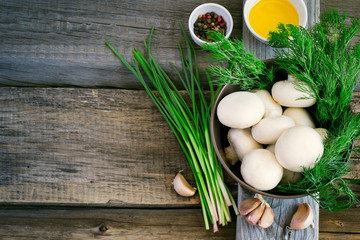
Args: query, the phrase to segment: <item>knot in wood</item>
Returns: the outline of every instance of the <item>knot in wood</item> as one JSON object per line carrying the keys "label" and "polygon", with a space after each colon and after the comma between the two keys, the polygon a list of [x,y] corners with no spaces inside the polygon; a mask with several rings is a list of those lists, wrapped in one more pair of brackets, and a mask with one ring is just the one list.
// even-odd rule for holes
{"label": "knot in wood", "polygon": [[106,232],[108,230],[107,226],[103,224],[103,225],[100,226],[99,229],[100,232]]}

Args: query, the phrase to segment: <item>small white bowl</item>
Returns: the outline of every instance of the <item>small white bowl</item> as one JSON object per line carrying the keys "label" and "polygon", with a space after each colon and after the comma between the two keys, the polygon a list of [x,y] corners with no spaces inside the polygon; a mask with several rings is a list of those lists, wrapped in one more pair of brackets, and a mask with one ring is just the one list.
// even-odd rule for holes
{"label": "small white bowl", "polygon": [[[261,36],[254,31],[251,27],[249,21],[250,10],[261,0],[246,0],[246,1],[243,8],[243,14],[245,22],[248,28],[253,35],[253,36],[259,40],[264,43],[268,43],[270,41],[269,40]],[[299,15],[299,25],[303,27],[306,27],[308,18],[307,9],[306,5],[303,0],[288,0],[296,9]]]}
{"label": "small white bowl", "polygon": [[195,35],[194,30],[194,24],[200,14],[205,14],[209,12],[214,12],[218,15],[222,17],[226,23],[227,28],[225,37],[228,38],[230,37],[233,27],[233,20],[231,15],[227,9],[220,5],[215,3],[208,3],[200,5],[193,10],[189,18],[188,25],[190,34],[195,43],[201,46],[204,44],[208,44],[208,43],[200,39]]}

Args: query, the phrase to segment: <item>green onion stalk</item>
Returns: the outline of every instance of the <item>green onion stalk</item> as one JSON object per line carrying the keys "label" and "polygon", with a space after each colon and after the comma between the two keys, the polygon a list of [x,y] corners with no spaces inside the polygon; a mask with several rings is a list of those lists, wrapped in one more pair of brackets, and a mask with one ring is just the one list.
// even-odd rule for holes
{"label": "green onion stalk", "polygon": [[[210,91],[210,99],[208,103],[204,90],[200,84],[200,79],[195,50],[184,30],[182,25],[180,24],[185,40],[186,48],[184,51],[179,43],[183,73],[182,75],[174,65],[170,63],[174,69],[182,84],[185,90],[185,94],[181,93],[169,77],[154,58],[150,51],[150,43],[154,28],[152,28],[148,42],[144,41],[147,58],[139,50],[134,49],[133,68],[107,41],[106,44],[121,61],[136,77],[141,83],[152,100],[158,108],[174,133],[180,144],[188,161],[193,173],[199,195],[204,218],[205,228],[209,230],[209,219],[213,226],[213,232],[218,231],[218,224],[225,226],[231,219],[229,206],[233,206],[235,213],[239,214],[234,200],[224,181],[221,165],[218,160],[211,142],[209,129],[210,115],[216,93],[209,76],[205,71],[208,82]],[[152,87],[145,81],[145,76],[150,80]],[[190,99],[190,104],[184,99]]]}

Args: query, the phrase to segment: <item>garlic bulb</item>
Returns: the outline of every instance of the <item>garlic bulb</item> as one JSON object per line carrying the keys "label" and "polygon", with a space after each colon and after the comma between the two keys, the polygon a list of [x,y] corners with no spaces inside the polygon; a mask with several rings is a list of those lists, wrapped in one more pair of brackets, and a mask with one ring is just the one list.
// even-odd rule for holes
{"label": "garlic bulb", "polygon": [[191,186],[180,172],[178,172],[173,181],[173,185],[175,190],[179,195],[187,197],[193,196],[195,193],[196,189]]}
{"label": "garlic bulb", "polygon": [[313,212],[309,204],[305,203],[299,203],[297,211],[295,213],[292,218],[290,225],[290,229],[304,229],[308,227],[313,224],[313,220],[314,216]]}
{"label": "garlic bulb", "polygon": [[259,225],[259,227],[263,228],[267,228],[271,226],[274,220],[274,216],[273,211],[270,206],[263,198],[260,194],[256,194],[254,198],[250,198],[245,200],[240,204],[239,209],[241,215],[252,225]]}

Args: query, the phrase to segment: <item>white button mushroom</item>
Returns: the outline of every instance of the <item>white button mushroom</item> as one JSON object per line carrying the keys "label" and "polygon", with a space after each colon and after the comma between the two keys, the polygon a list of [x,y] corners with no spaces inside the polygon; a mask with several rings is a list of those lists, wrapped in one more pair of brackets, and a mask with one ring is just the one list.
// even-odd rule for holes
{"label": "white button mushroom", "polygon": [[316,160],[322,156],[324,149],[323,143],[321,138],[319,134],[312,128],[305,126],[297,126],[289,129],[282,133],[275,145],[275,154],[277,159],[281,165],[285,168],[294,172],[303,172],[303,167],[307,168],[311,168],[315,165]]}
{"label": "white button mushroom", "polygon": [[270,190],[276,187],[280,181],[283,175],[283,169],[276,159],[274,154],[268,150],[264,149],[257,149],[250,152],[244,156],[241,167],[241,174],[245,182],[255,188],[259,190],[265,191]]}
{"label": "white button mushroom", "polygon": [[237,155],[241,161],[244,156],[244,155],[253,150],[262,148],[262,145],[255,141],[251,134],[250,130],[249,128],[245,129],[233,129],[235,128],[228,130],[228,134],[227,137],[230,144],[234,149]]}
{"label": "white button mushroom", "polygon": [[290,107],[308,107],[314,105],[316,101],[316,99],[312,97],[307,93],[301,92],[303,91],[298,90],[298,85],[301,85],[302,88],[306,88],[309,92],[310,91],[309,87],[303,83],[297,80],[292,81],[284,80],[283,81],[279,81],[274,84],[271,91],[273,99],[281,105],[283,106]]}
{"label": "white button mushroom", "polygon": [[307,126],[313,128],[315,128],[315,124],[314,121],[309,112],[302,108],[298,108],[290,107],[286,109],[283,114],[285,116],[287,116],[293,119],[297,127],[298,126]]}
{"label": "white button mushroom", "polygon": [[258,89],[251,91],[260,97],[264,104],[265,108],[264,118],[270,117],[274,117],[281,116],[282,114],[282,107],[276,102],[275,102],[270,94],[267,90],[263,90]]}
{"label": "white button mushroom", "polygon": [[282,133],[283,132],[289,128],[294,127],[295,123],[293,119],[289,117],[285,116],[278,116],[280,117],[266,118],[262,119],[260,122],[253,126],[251,132],[254,139],[258,142],[262,144],[275,144],[275,143]]}
{"label": "white button mushroom", "polygon": [[[283,176],[280,182],[281,183],[286,184],[290,182],[290,183],[294,183],[302,179],[303,177],[302,173],[298,172],[294,172],[289,170],[285,168],[283,168]],[[265,148],[275,154],[275,144],[270,144],[272,145],[269,145]]]}
{"label": "white button mushroom", "polygon": [[224,97],[219,103],[217,110],[217,115],[220,122],[224,125],[233,128],[241,128],[239,129],[247,128],[255,124],[260,121],[264,114],[264,105],[260,97],[253,93],[243,91],[239,91],[230,94]]}
{"label": "white button mushroom", "polygon": [[265,148],[275,154],[275,144],[270,144],[272,145],[269,145]]}

